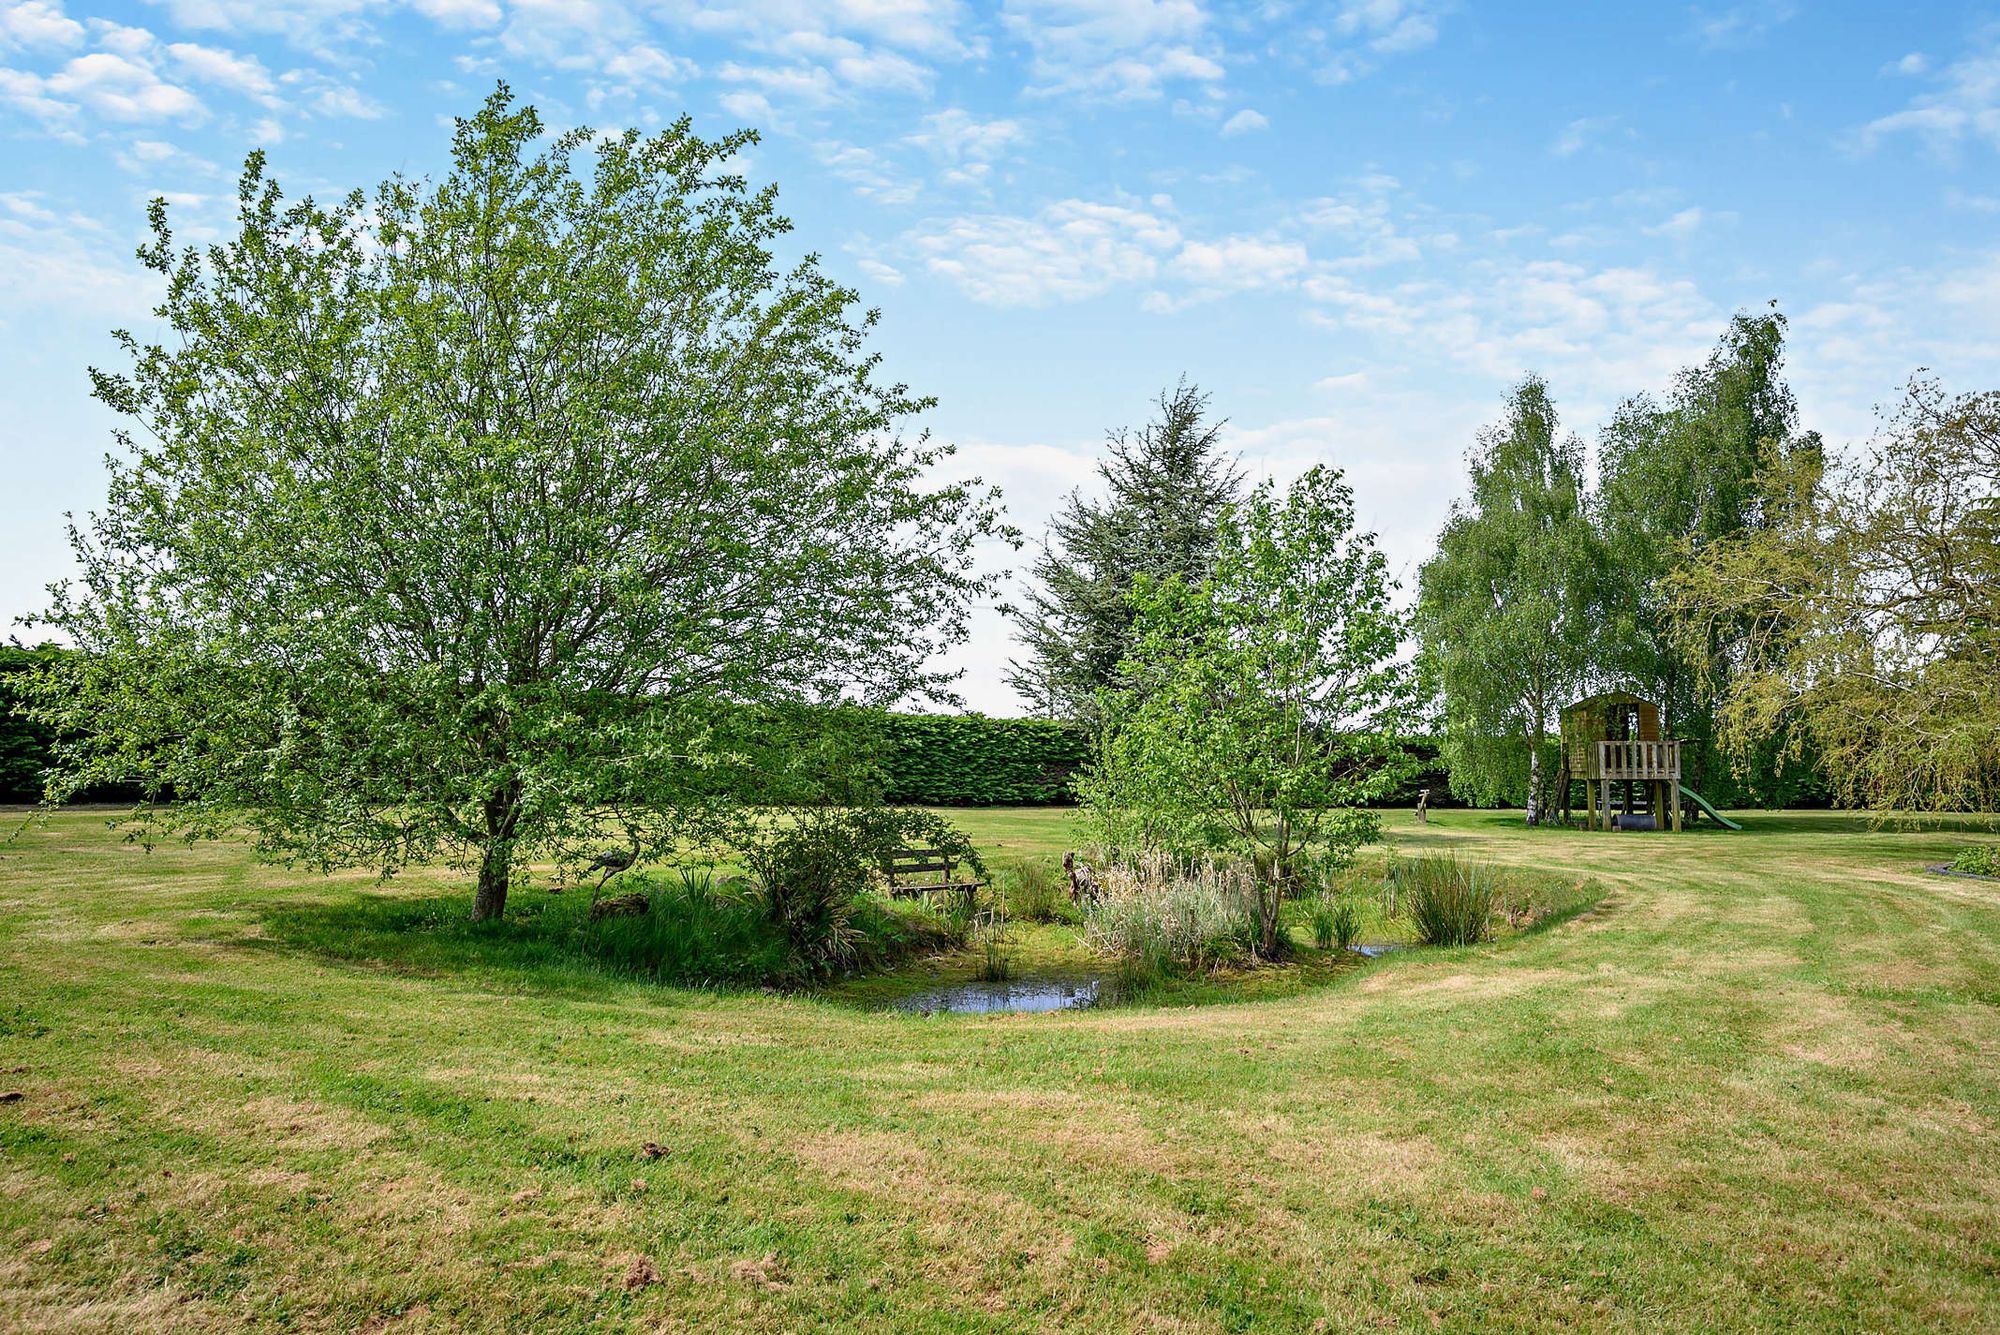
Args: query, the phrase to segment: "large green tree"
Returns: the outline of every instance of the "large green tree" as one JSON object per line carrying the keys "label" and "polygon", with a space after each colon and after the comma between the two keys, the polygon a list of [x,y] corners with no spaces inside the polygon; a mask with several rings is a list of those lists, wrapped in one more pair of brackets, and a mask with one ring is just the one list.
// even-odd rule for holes
{"label": "large green tree", "polygon": [[1133,610],[1126,597],[1141,578],[1200,580],[1212,559],[1221,511],[1241,490],[1240,472],[1220,451],[1221,422],[1209,419],[1209,399],[1185,381],[1159,397],[1157,419],[1137,431],[1113,431],[1098,472],[1105,489],[1101,499],[1070,493],[1051,522],[1018,618],[1026,654],[1010,664],[1008,680],[1037,711],[1065,720],[1094,721],[1098,692],[1115,684],[1118,666],[1133,649]]}
{"label": "large green tree", "polygon": [[[1799,432],[1795,399],[1782,374],[1786,321],[1774,310],[1736,315],[1705,362],[1682,371],[1664,405],[1642,395],[1624,402],[1600,433],[1598,516],[1609,554],[1605,615],[1604,672],[1661,703],[1666,731],[1692,742],[1688,759],[1692,781],[1700,783],[1712,757],[1714,687],[1725,689],[1730,643],[1744,628],[1712,623],[1713,641],[1695,648],[1676,633],[1664,590],[1666,576],[1716,543],[1763,525],[1768,506],[1759,467],[1769,451],[1818,450],[1817,437]],[[1769,785],[1774,775],[1748,775],[1753,787]]]}
{"label": "large green tree", "polygon": [[1364,806],[1385,797],[1404,776],[1400,721],[1405,673],[1397,657],[1403,626],[1391,603],[1392,584],[1372,533],[1356,532],[1352,492],[1336,470],[1318,466],[1282,493],[1268,481],[1222,515],[1212,570],[1199,580],[1143,578],[1133,591],[1134,647],[1121,672],[1126,685],[1108,694],[1097,756],[1081,786],[1097,831],[1118,851],[1159,850],[1184,855],[1224,852],[1253,859],[1258,875],[1262,954],[1278,950],[1278,904],[1316,865],[1339,864],[1377,833],[1376,816]]}
{"label": "large green tree", "polygon": [[1901,811],[1991,809],[2000,802],[2000,392],[1953,396],[1932,380],[1918,379],[1865,458],[1830,468],[1817,452],[1769,448],[1758,482],[1766,498],[1764,522],[1713,543],[1669,577],[1667,591],[1679,631],[1697,663],[1709,663],[1709,646],[1724,643],[1728,654],[1709,683],[1721,694],[1721,740],[1740,759],[1775,739],[1794,753],[1812,747],[1836,796],[1856,804]]}
{"label": "large green tree", "polygon": [[142,261],[166,280],[161,342],[118,334],[130,365],[94,374],[96,397],[134,423],[111,466],[108,504],[74,535],[81,580],[57,590],[47,618],[83,651],[38,688],[42,721],[84,739],[64,751],[51,796],[105,778],[136,778],[178,800],[151,813],[152,827],[201,836],[247,825],[266,854],[311,865],[396,867],[444,856],[479,869],[475,917],[500,914],[515,870],[531,859],[576,863],[614,831],[636,859],[662,851],[728,803],[734,707],[843,697],[877,701],[946,689],[927,662],[962,636],[966,606],[989,589],[973,563],[973,542],[999,528],[989,492],[925,481],[942,450],[901,432],[928,401],[882,378],[865,338],[876,317],[808,258],[781,270],[772,246],[788,228],[770,188],[752,192],[726,165],[752,135],[703,142],[683,120],[653,137],[574,130],[551,139],[503,87],[453,135],[450,172],[435,182],[397,177],[335,203],[285,199],[257,153],[245,165],[235,236],[209,248],[178,248],[159,201]]}
{"label": "large green tree", "polygon": [[1504,421],[1483,431],[1470,460],[1471,495],[1454,506],[1432,557],[1420,569],[1416,619],[1426,671],[1441,699],[1442,750],[1455,792],[1474,803],[1522,803],[1531,825],[1557,804],[1559,715],[1592,678],[1603,576],[1603,546],[1587,512],[1581,441],[1562,434],[1556,407],[1543,380],[1530,375],[1513,391]]}

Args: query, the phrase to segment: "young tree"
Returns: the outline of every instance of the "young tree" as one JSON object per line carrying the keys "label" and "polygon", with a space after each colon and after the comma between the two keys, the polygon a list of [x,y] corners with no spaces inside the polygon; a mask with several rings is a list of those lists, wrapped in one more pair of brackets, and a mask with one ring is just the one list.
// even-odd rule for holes
{"label": "young tree", "polygon": [[1558,712],[1579,695],[1590,674],[1602,571],[1602,547],[1585,508],[1581,441],[1561,436],[1557,412],[1543,381],[1530,375],[1513,392],[1505,422],[1482,432],[1470,463],[1470,501],[1455,504],[1433,557],[1420,568],[1416,620],[1427,670],[1442,695],[1443,750],[1454,791],[1473,802],[1522,802],[1528,824],[1537,824],[1559,797]]}
{"label": "young tree", "polygon": [[1765,522],[1714,543],[1668,578],[1674,622],[1700,663],[1711,643],[1731,646],[1714,684],[1722,692],[1721,735],[1738,756],[1775,737],[1795,752],[1809,743],[1816,750],[1837,797],[1889,811],[1990,810],[2000,798],[2000,391],[1951,397],[1932,380],[1918,379],[1862,464],[1829,470],[1818,452],[1768,449],[1759,485],[1767,500]]}
{"label": "young tree", "polygon": [[1118,665],[1131,652],[1133,611],[1126,598],[1140,577],[1200,579],[1211,561],[1220,512],[1241,491],[1241,477],[1233,462],[1218,456],[1221,423],[1207,420],[1209,399],[1184,381],[1158,399],[1159,418],[1135,433],[1120,429],[1109,437],[1107,458],[1097,466],[1107,491],[1103,500],[1088,500],[1072,492],[1051,522],[1020,619],[1026,658],[1010,662],[1009,683],[1041,713],[1072,720],[1093,721],[1098,691],[1115,684]]}
{"label": "young tree", "polygon": [[1195,583],[1182,576],[1141,579],[1131,595],[1135,646],[1122,671],[1129,685],[1109,693],[1096,761],[1085,779],[1083,796],[1113,845],[1178,853],[1230,852],[1254,860],[1260,888],[1260,953],[1278,951],[1278,904],[1314,865],[1338,865],[1377,834],[1376,817],[1360,806],[1391,791],[1402,776],[1404,756],[1396,743],[1404,673],[1396,657],[1403,625],[1390,603],[1392,585],[1372,534],[1355,532],[1352,493],[1337,470],[1318,466],[1281,494],[1268,481],[1222,515],[1212,572]]}
{"label": "young tree", "polygon": [[1600,435],[1599,521],[1608,549],[1605,636],[1605,669],[1660,702],[1668,735],[1691,739],[1690,769],[1698,786],[1713,742],[1714,697],[1705,682],[1726,689],[1727,644],[1742,628],[1713,625],[1717,638],[1691,659],[1668,613],[1663,583],[1669,573],[1710,546],[1763,524],[1766,504],[1759,464],[1769,449],[1817,451],[1817,437],[1798,433],[1795,401],[1783,377],[1785,318],[1775,310],[1735,316],[1705,364],[1682,371],[1664,407],[1642,395],[1623,403]]}
{"label": "young tree", "polygon": [[882,379],[864,340],[876,317],[809,259],[780,272],[769,246],[790,224],[724,165],[753,135],[702,142],[684,119],[656,137],[571,130],[538,149],[542,123],[502,87],[453,136],[451,171],[436,184],[396,177],[334,205],[286,201],[255,153],[241,177],[237,236],[205,251],[177,248],[158,200],[143,261],[166,279],[163,344],[119,334],[130,368],[93,374],[97,398],[131,419],[103,512],[73,534],[82,582],[57,590],[48,616],[83,652],[39,687],[39,715],[59,732],[88,731],[63,757],[52,798],[104,777],[134,777],[177,801],[150,814],[154,825],[195,837],[249,825],[264,853],[309,865],[398,867],[443,855],[479,867],[475,918],[501,914],[514,870],[532,858],[576,862],[614,830],[641,861],[728,805],[729,717],[736,704],[943,692],[927,661],[962,635],[966,605],[991,587],[972,565],[974,540],[1000,530],[990,492],[924,482],[941,448],[903,440],[899,425],[930,402]]}

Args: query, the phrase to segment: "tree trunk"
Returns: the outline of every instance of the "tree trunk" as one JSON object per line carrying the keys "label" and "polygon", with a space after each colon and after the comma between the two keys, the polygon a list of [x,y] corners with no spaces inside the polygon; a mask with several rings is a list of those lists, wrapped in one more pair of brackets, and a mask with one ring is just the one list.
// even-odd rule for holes
{"label": "tree trunk", "polygon": [[505,782],[483,802],[486,830],[472,919],[476,922],[497,919],[503,915],[509,888],[514,835],[519,821],[520,782],[516,779]]}
{"label": "tree trunk", "polygon": [[482,857],[472,918],[475,922],[501,918],[504,911],[509,887],[511,854],[504,839],[487,843]]}
{"label": "tree trunk", "polygon": [[1527,798],[1525,824],[1536,827],[1540,822],[1540,799],[1541,795],[1540,760],[1539,746],[1531,738],[1530,745],[1530,784]]}

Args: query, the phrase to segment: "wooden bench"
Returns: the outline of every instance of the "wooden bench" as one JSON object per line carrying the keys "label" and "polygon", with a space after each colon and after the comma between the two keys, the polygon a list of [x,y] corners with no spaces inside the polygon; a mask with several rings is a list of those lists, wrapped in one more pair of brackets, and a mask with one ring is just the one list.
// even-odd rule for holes
{"label": "wooden bench", "polygon": [[958,880],[957,862],[948,854],[934,848],[904,848],[890,851],[883,866],[892,896],[909,897],[955,894],[961,897],[965,906],[971,909],[976,891],[987,884],[983,880]]}

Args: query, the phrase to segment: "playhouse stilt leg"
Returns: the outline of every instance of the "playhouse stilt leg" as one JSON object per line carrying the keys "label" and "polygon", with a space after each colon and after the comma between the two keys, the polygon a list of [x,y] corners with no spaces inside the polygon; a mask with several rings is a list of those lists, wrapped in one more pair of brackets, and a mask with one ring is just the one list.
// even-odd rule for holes
{"label": "playhouse stilt leg", "polygon": [[1609,831],[1612,827],[1612,780],[1603,780],[1601,785],[1602,819],[1602,830]]}

